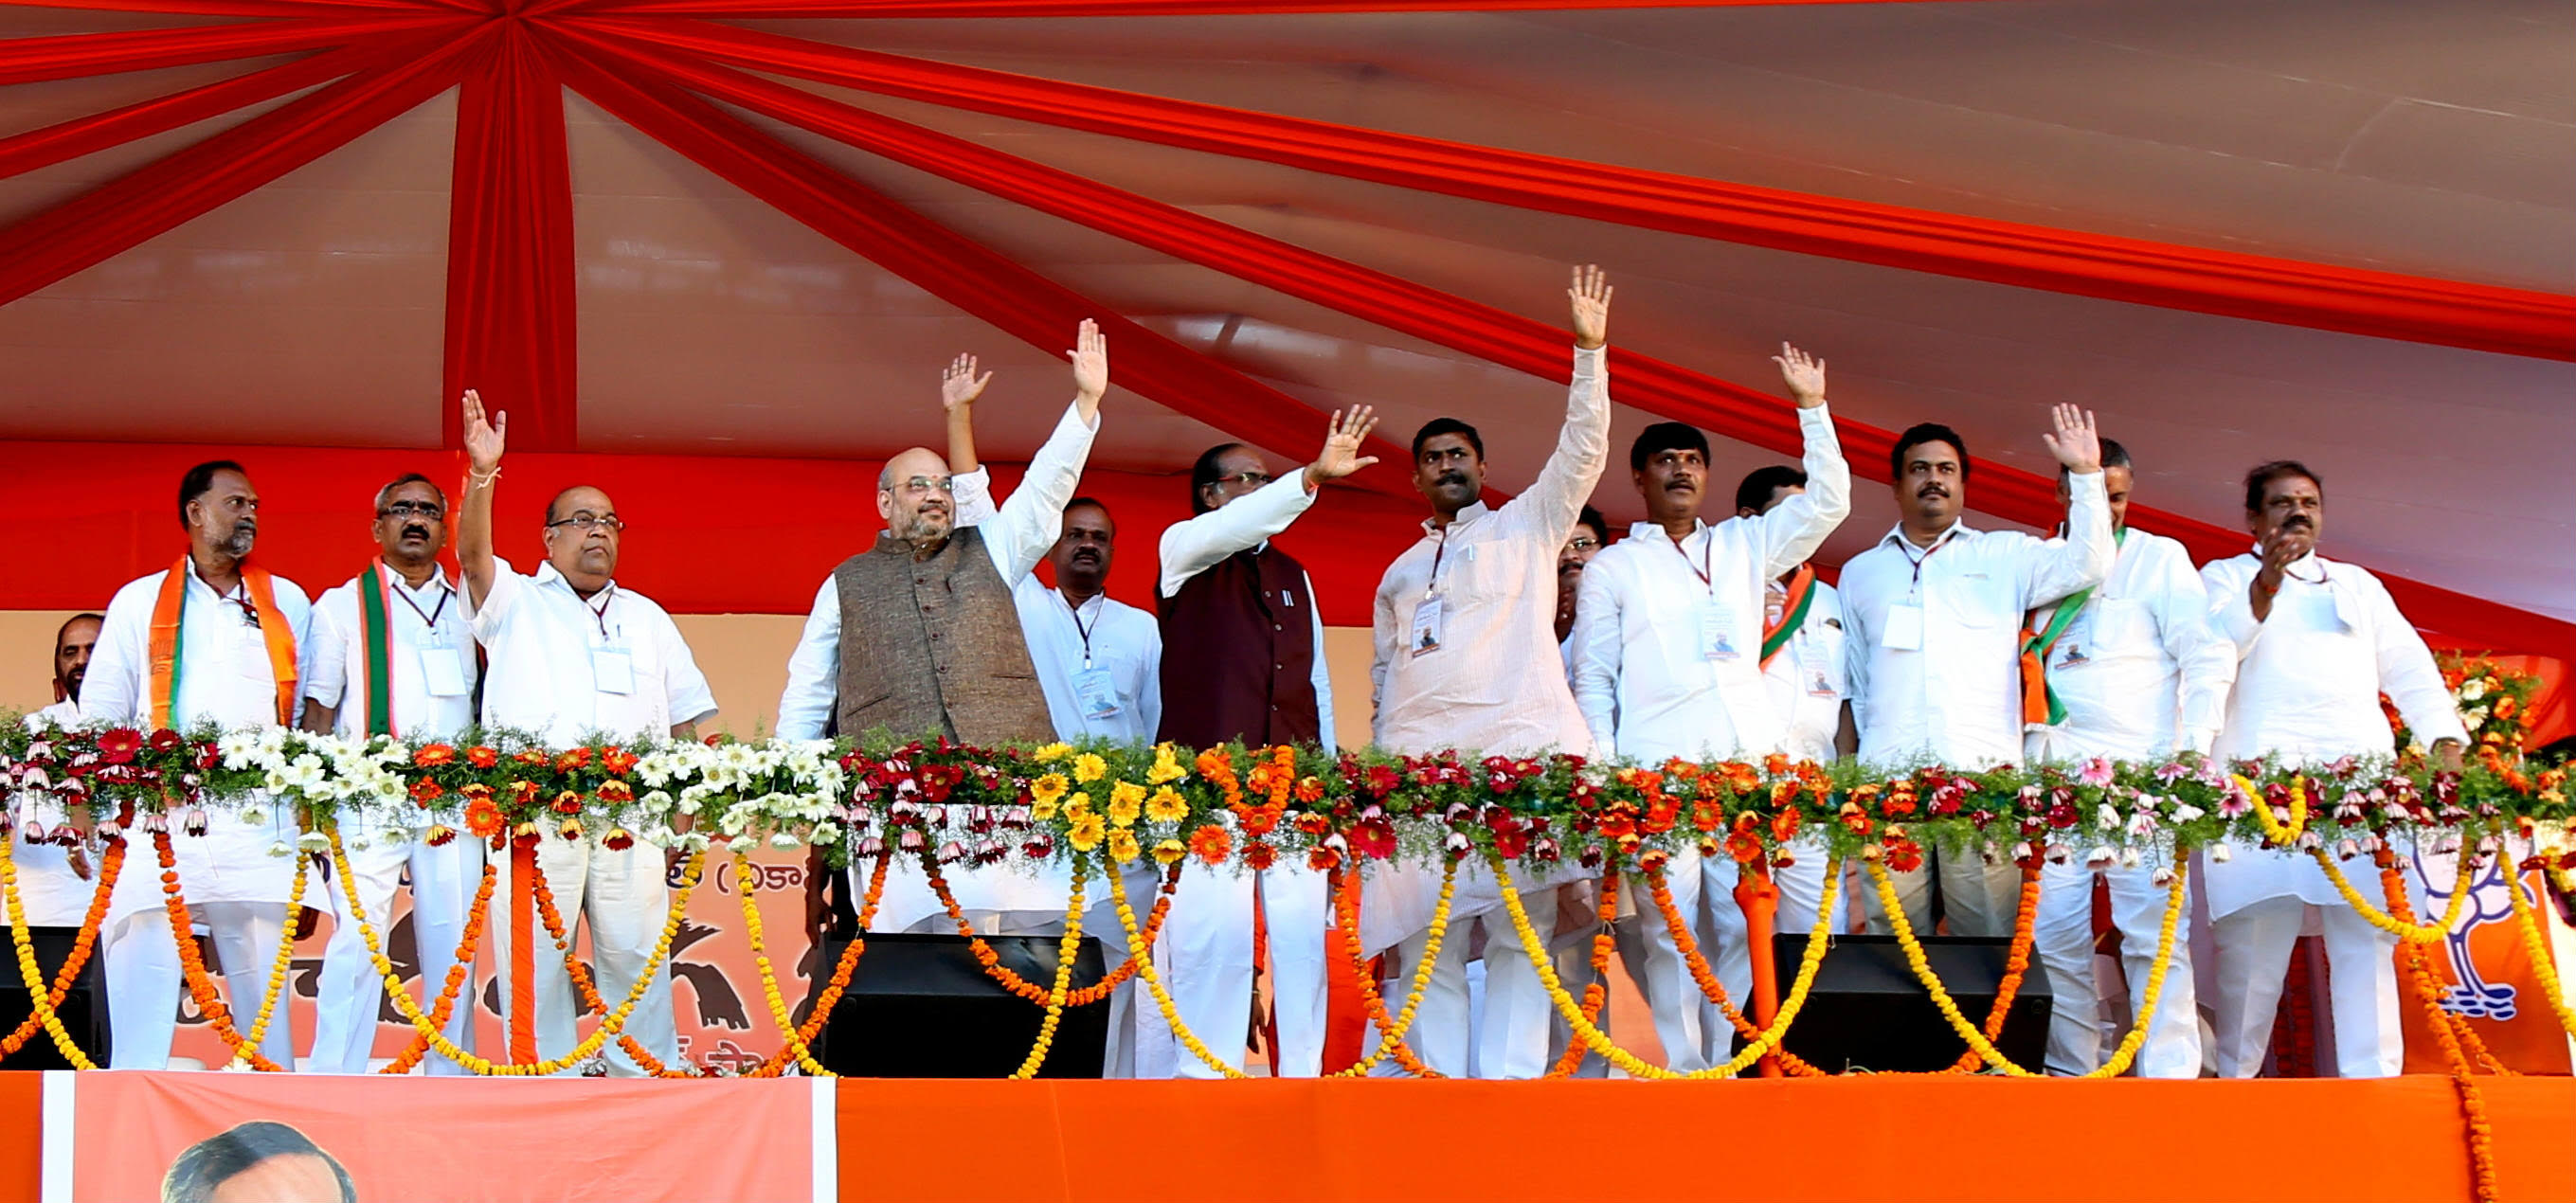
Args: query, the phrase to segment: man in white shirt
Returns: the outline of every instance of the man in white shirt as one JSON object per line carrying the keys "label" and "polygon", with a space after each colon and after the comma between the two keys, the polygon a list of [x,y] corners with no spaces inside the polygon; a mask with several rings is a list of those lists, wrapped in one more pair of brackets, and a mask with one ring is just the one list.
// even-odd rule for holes
{"label": "man in white shirt", "polygon": [[[1481,439],[1470,425],[1446,417],[1427,424],[1413,439],[1415,482],[1433,506],[1422,537],[1389,567],[1375,595],[1374,628],[1375,743],[1391,753],[1426,754],[1454,748],[1466,755],[1534,756],[1553,751],[1590,754],[1592,742],[1555,654],[1553,571],[1558,554],[1604,464],[1609,414],[1604,353],[1610,287],[1597,267],[1576,268],[1568,291],[1577,343],[1566,417],[1554,452],[1530,488],[1497,510],[1479,502],[1484,469]],[[1492,874],[1473,861],[1460,867],[1447,948],[1430,977],[1411,1039],[1426,1062],[1443,1075],[1530,1079],[1547,1070],[1550,1002],[1534,974],[1533,957],[1507,925],[1496,925],[1486,941],[1487,985],[1482,1021],[1471,1026],[1463,955],[1476,921],[1501,909],[1501,893]],[[1401,979],[1423,960],[1440,874],[1423,866],[1381,866],[1365,882],[1361,943],[1371,949],[1392,948],[1387,972]],[[1557,884],[1583,876],[1578,865],[1556,874],[1523,873],[1514,879],[1535,930],[1543,939],[1555,926]]]}
{"label": "man in white shirt", "polygon": [[[1969,528],[1961,517],[1970,465],[1962,437],[1943,425],[1920,424],[1899,435],[1891,454],[1891,472],[1901,522],[1878,543],[1847,562],[1841,579],[1852,717],[1858,757],[1877,773],[1931,764],[1974,771],[2020,762],[2022,705],[2017,636],[2024,613],[2103,581],[2114,554],[2093,418],[2073,405],[2058,405],[2045,443],[2070,474],[2069,535],[2061,541]],[[2002,937],[2013,930],[2021,881],[2018,865],[1989,854],[1935,854],[1943,909],[1952,935]],[[1917,932],[1932,931],[1929,873],[1895,874],[1900,902]],[[2048,865],[2061,890],[2089,888],[2077,865]],[[2090,955],[2087,951],[2041,946],[2043,963]],[[1875,926],[1884,927],[1874,889],[1863,893]]]}
{"label": "man in white shirt", "polygon": [[[2253,468],[2246,481],[2247,524],[2258,541],[2254,552],[2205,566],[2210,626],[2237,660],[2215,753],[2226,760],[2274,757],[2291,766],[2390,755],[2393,741],[2378,700],[2385,693],[2443,771],[2458,771],[2468,734],[2429,650],[2371,572],[2315,554],[2323,523],[2322,484],[2315,472],[2294,461],[2275,461]],[[2253,1077],[2264,1061],[2291,948],[2312,911],[2320,917],[2329,962],[2338,1077],[2390,1077],[2403,1069],[2403,1049],[2393,939],[2360,918],[2306,853],[2236,846],[2225,862],[2210,856],[2205,882],[2216,955],[2216,1063],[2220,1077]],[[2366,858],[2345,864],[2347,878],[2373,874]]]}
{"label": "man in white shirt", "polygon": [[1606,518],[1594,507],[1588,504],[1580,510],[1578,519],[1558,555],[1555,626],[1555,633],[1571,684],[1573,664],[1573,634],[1583,571],[1608,542],[1609,527]]}
{"label": "man in white shirt", "polygon": [[[678,628],[660,605],[615,583],[624,524],[605,492],[589,485],[565,489],[549,503],[542,537],[549,557],[533,576],[522,576],[493,552],[491,506],[506,436],[505,414],[487,422],[478,395],[468,390],[463,399],[465,443],[470,466],[458,527],[458,553],[472,632],[488,656],[482,712],[486,726],[530,732],[555,749],[602,741],[689,740],[717,705]],[[668,916],[667,874],[680,857],[639,839],[620,849],[605,844],[609,832],[593,822],[577,840],[544,829],[535,857],[566,924],[588,924],[596,990],[613,1006],[642,981],[650,980],[625,1030],[658,1061],[679,1060],[668,967],[652,958]],[[539,1053],[559,1057],[576,1045],[578,1003],[565,962],[540,938],[535,960]],[[508,907],[494,907],[490,935],[506,996],[512,923]],[[619,1075],[641,1075],[644,1070],[612,1043],[607,1067]],[[506,861],[501,890],[517,899]]]}
{"label": "man in white shirt", "polygon": [[[245,562],[256,542],[260,499],[240,464],[215,460],[188,470],[179,489],[179,509],[191,546],[172,568],[131,582],[110,601],[80,699],[82,721],[181,730],[208,723],[228,730],[293,724],[297,701],[297,654],[311,610],[302,588]],[[177,872],[194,921],[211,929],[234,1013],[246,1033],[268,985],[269,971],[288,921],[294,859],[269,852],[283,840],[291,849],[296,824],[262,792],[207,808],[205,835],[185,835],[174,818],[171,835]],[[137,836],[129,854],[142,860],[116,884],[104,939],[115,1068],[165,1068],[185,983],[150,839]],[[257,1051],[282,1066],[293,1063],[288,1015],[277,1016]],[[241,815],[240,802],[266,812],[256,824]],[[278,1007],[288,1008],[292,992],[281,991]]]}
{"label": "man in white shirt", "polygon": [[[2104,439],[2100,458],[2117,552],[2106,583],[2032,611],[2023,644],[2030,663],[2040,666],[2045,684],[2041,698],[2025,696],[2028,757],[2069,766],[2097,758],[2141,764],[2164,764],[2180,754],[2211,751],[2233,667],[2233,654],[2208,630],[2206,593],[2183,545],[2172,539],[2125,527],[2125,514],[2134,480],[2129,454],[2118,442]],[[2102,1062],[2105,1032],[2091,960],[2092,890],[2045,891],[2035,925],[2041,948],[2086,949],[2079,964],[2047,963],[2054,1008],[2048,1064],[2060,1072],[2088,1072]],[[2135,1072],[2141,1077],[2194,1078],[2202,1062],[2187,918],[2178,926],[2175,953]],[[2170,892],[2155,882],[2157,865],[2124,863],[2104,869],[2134,1016],[2142,1006]],[[2058,486],[2062,502],[2071,495],[2065,472]]]}
{"label": "man in white shirt", "polygon": [[[33,821],[54,833],[44,844],[21,841],[13,851],[25,921],[32,927],[78,927],[84,920],[95,892],[92,883],[95,871],[85,824],[74,824],[72,815],[55,799],[30,792],[8,801],[18,807],[21,822]],[[69,618],[58,630],[53,654],[55,702],[24,717],[28,730],[68,728],[80,722],[78,699],[101,625],[101,615],[85,613]],[[0,930],[6,927],[6,914],[0,914]]]}
{"label": "man in white shirt", "polygon": [[[1757,759],[1782,749],[1783,723],[1771,704],[1760,660],[1764,583],[1804,562],[1849,512],[1849,477],[1825,403],[1823,364],[1784,344],[1777,361],[1797,405],[1811,487],[1767,514],[1709,525],[1699,517],[1709,479],[1706,436],[1684,423],[1656,423],[1641,432],[1631,449],[1632,474],[1648,515],[1621,543],[1597,555],[1583,572],[1574,635],[1574,691],[1598,755],[1653,766],[1669,760]],[[1649,905],[1633,918],[1627,965],[1652,1010],[1671,1069],[1703,1069],[1712,1039],[1703,1039],[1699,990],[1663,919]],[[1750,991],[1747,925],[1731,895],[1738,875],[1733,861],[1684,851],[1666,870],[1677,907],[1697,925],[1704,898],[1719,977],[1735,1000],[1744,1000]]]}
{"label": "man in white shirt", "polygon": [[[1045,743],[1057,737],[1056,719],[1031,647],[1034,630],[1059,628],[1051,611],[1037,628],[1024,628],[1016,589],[1063,535],[1063,519],[1099,425],[1099,406],[1109,380],[1106,338],[1086,319],[1068,356],[1074,375],[1075,399],[1031,461],[1020,486],[980,523],[962,521],[952,464],[973,465],[972,405],[991,381],[972,355],[961,355],[943,372],[942,402],[948,413],[950,457],[918,446],[891,457],[879,475],[878,511],[887,524],[869,549],[848,559],[822,582],[789,667],[778,729],[782,738],[861,737],[874,729],[902,738],[942,736],[977,747]],[[978,866],[961,861],[941,873],[978,934],[1040,935],[1060,931],[1068,897],[1061,869],[1033,873],[1015,865]],[[894,858],[877,914],[878,930],[955,930],[916,858]],[[847,879],[850,898],[861,897],[867,866],[853,865]]]}
{"label": "man in white shirt", "polygon": [[[479,673],[468,615],[437,558],[447,541],[447,503],[443,490],[416,472],[397,479],[377,492],[371,529],[382,554],[359,575],[318,599],[304,651],[302,729],[345,737],[394,736],[415,745],[451,739],[475,721],[473,691]],[[349,867],[370,923],[388,938],[395,892],[408,874],[412,898],[411,920],[425,1009],[440,993],[452,968],[483,865],[483,845],[472,838],[453,838],[462,821],[445,806],[419,810],[413,824],[366,831],[345,819],[340,826]],[[319,1072],[360,1073],[367,1071],[385,990],[358,927],[335,890],[329,901],[340,913],[327,946],[316,995],[317,1020],[309,1067]],[[469,965],[445,1034],[462,1049],[473,1049],[473,970]],[[431,1056],[427,1073],[456,1075],[469,1072],[442,1056]],[[442,821],[452,834],[442,845],[427,843],[427,828]]]}

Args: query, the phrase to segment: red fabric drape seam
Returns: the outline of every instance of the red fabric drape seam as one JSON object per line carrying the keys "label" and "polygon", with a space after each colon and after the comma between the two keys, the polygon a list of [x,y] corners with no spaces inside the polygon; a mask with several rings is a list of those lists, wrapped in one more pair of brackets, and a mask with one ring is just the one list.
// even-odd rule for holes
{"label": "red fabric drape seam", "polygon": [[513,21],[469,63],[459,96],[451,206],[441,411],[445,446],[459,446],[461,421],[450,399],[469,386],[481,392],[487,404],[511,413],[513,442],[533,451],[572,451],[578,447],[576,359],[578,338],[570,181],[560,82],[535,50],[526,24]]}
{"label": "red fabric drape seam", "polygon": [[[643,84],[568,55],[557,66],[568,84],[618,117],[793,218],[966,312],[1035,347],[1059,349],[1083,317],[1095,318],[1111,338],[1114,382],[1138,395],[1282,455],[1303,459],[1320,441],[1324,423],[1303,403],[1134,322],[884,197],[658,79]],[[1386,493],[1410,492],[1383,464],[1355,478],[1365,486]],[[1368,452],[1407,460],[1404,450],[1373,438]]]}
{"label": "red fabric drape seam", "polygon": [[[566,34],[621,54],[690,88],[860,149],[1215,270],[1518,370],[1560,381],[1568,375],[1560,330],[989,148],[719,66],[690,61],[573,27]],[[1797,455],[1803,442],[1790,409],[1779,399],[1623,349],[1616,355],[1616,399],[1665,417],[1688,421],[1780,454]],[[2501,604],[2392,576],[2383,578],[2418,624],[2509,648],[2576,648],[2576,626]],[[2011,520],[2045,527],[2060,518],[2053,479],[1980,458],[1976,508]],[[2201,559],[2232,557],[2246,545],[2243,533],[2139,504],[2129,512],[2137,526],[2180,539]],[[1858,476],[1879,481],[1894,435],[1868,424],[1842,419],[1836,423]]]}
{"label": "red fabric drape seam", "polygon": [[1975,3],[1983,0],[1705,0],[1678,4],[1671,0],[1308,0],[949,0],[569,0],[580,11],[751,19],[892,18],[1015,18],[1280,14],[1356,14],[1762,6],[1809,5],[1903,2]]}
{"label": "red fabric drape seam", "polygon": [[868,51],[701,22],[600,19],[600,27],[751,69],[980,112],[1490,202],[1719,240],[2036,289],[2262,321],[2542,358],[2576,359],[2576,298],[2079,232],[1734,184],[1196,103]]}
{"label": "red fabric drape seam", "polygon": [[0,41],[0,85],[102,75],[256,57],[341,45],[445,21],[440,15],[376,16],[346,19],[293,19],[177,29],[51,36]]}
{"label": "red fabric drape seam", "polygon": [[[471,0],[76,0],[79,9],[174,15],[257,17],[343,17],[361,13],[448,13],[484,11]],[[60,8],[72,6],[60,0],[0,0],[0,7],[14,6]]]}
{"label": "red fabric drape seam", "polygon": [[453,36],[451,30],[436,30],[420,36],[373,39],[91,116],[0,139],[0,178],[6,178],[208,119],[417,53],[435,39]]}
{"label": "red fabric drape seam", "polygon": [[456,57],[484,35],[477,33],[421,57],[348,78],[24,218],[0,230],[0,304],[6,304],[132,248],[274,180],[420,104],[454,82]]}

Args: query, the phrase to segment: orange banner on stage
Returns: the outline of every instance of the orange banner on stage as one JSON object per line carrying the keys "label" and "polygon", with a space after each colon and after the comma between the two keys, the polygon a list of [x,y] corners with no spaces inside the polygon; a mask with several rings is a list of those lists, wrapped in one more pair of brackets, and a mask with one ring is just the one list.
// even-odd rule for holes
{"label": "orange banner on stage", "polygon": [[[2571,1067],[2570,1042],[2552,1007],[2515,917],[2505,872],[2492,859],[2473,875],[2460,917],[2444,939],[2425,948],[2446,1010],[2463,1017],[2501,1063],[2522,1073],[2569,1074]],[[2436,922],[2457,886],[2454,857],[2417,855],[2402,862],[2419,921]],[[2444,1073],[2449,1069],[2427,1017],[2404,980],[2402,962],[2400,984],[2407,1073]],[[2552,929],[2564,929],[2541,874],[2523,875],[2526,897],[2543,926],[2543,955],[2549,955]]]}

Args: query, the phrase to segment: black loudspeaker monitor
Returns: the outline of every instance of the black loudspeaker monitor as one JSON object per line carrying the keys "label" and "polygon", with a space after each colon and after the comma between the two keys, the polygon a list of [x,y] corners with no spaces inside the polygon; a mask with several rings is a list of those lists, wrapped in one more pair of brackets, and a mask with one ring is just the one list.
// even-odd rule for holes
{"label": "black loudspeaker monitor", "polygon": [[[1937,1009],[1893,936],[1835,936],[1803,1008],[1784,1037],[1785,1050],[1826,1071],[1928,1072],[1948,1067],[1966,1050],[1964,1042]],[[1983,1028],[2010,953],[2008,938],[1929,936],[1920,938],[1928,963],[1969,1022]],[[1995,1045],[2013,1062],[2037,1072],[2043,1060],[2053,1005],[2047,979],[2034,953]],[[1806,949],[1806,935],[1775,935],[1774,954],[1781,991],[1787,992]]]}
{"label": "black loudspeaker monitor", "polygon": [[[927,934],[870,934],[848,987],[813,1045],[817,1061],[842,1076],[900,1078],[1005,1078],[1016,1070],[1032,1048],[1044,1019],[1044,1008],[1011,994],[982,970],[964,936]],[[1065,1008],[1040,1078],[1096,1078],[1102,1076],[1109,1003]],[[1060,937],[984,937],[1008,969],[1041,988],[1052,985],[1058,962]],[[1098,982],[1106,975],[1101,942],[1087,935],[1080,940],[1070,986],[1078,989]],[[849,942],[837,936],[825,940],[817,980],[827,980]]]}
{"label": "black loudspeaker monitor", "polygon": [[[66,1031],[95,1064],[106,1065],[109,1056],[108,1023],[103,982],[103,956],[96,948],[56,1010]],[[13,937],[5,925],[0,925],[0,950],[6,950],[0,971],[0,1034],[16,1031],[32,1012],[30,994],[16,965]],[[49,986],[79,936],[77,927],[30,927],[29,932],[39,966]],[[49,1035],[39,1028],[19,1051],[0,1060],[0,1070],[72,1069]]]}

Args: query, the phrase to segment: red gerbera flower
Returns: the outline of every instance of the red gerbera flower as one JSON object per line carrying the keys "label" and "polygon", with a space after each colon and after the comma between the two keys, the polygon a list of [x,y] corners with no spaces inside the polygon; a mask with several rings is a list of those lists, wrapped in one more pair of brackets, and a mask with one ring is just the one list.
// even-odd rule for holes
{"label": "red gerbera flower", "polygon": [[156,753],[169,753],[182,745],[183,739],[176,731],[166,728],[154,730],[149,739],[149,748]]}
{"label": "red gerbera flower", "polygon": [[563,751],[556,759],[556,768],[568,771],[588,767],[593,757],[592,749],[585,747],[579,747]]}
{"label": "red gerbera flower", "polygon": [[131,762],[142,747],[142,737],[136,730],[125,728],[116,728],[102,732],[97,736],[96,745],[102,762],[108,764],[122,764]]}
{"label": "red gerbera flower", "polygon": [[1243,850],[1243,861],[1246,866],[1257,871],[1272,867],[1276,861],[1276,849],[1270,845],[1256,840],[1247,843]]}
{"label": "red gerbera flower", "polygon": [[409,794],[416,804],[425,807],[444,795],[445,791],[437,782],[429,778],[424,777],[414,781],[409,789]]}

